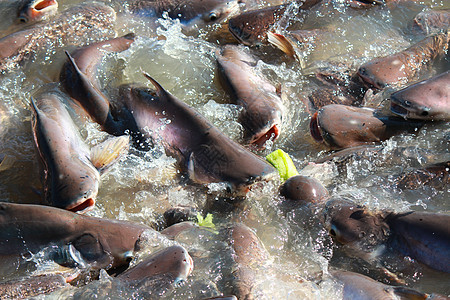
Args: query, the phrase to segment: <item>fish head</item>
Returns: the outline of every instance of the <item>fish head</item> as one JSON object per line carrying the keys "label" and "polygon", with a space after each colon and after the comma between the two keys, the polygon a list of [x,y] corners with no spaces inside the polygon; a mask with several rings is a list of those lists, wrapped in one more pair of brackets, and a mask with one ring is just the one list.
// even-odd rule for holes
{"label": "fish head", "polygon": [[58,2],[55,0],[26,0],[19,10],[18,13],[18,22],[23,23],[33,23],[47,18],[56,14],[58,9]]}
{"label": "fish head", "polygon": [[185,25],[185,28],[193,28],[197,26],[201,27],[207,25],[220,23],[239,10],[238,0],[199,0],[195,1],[187,1],[183,4],[179,5],[174,9],[170,11],[169,16],[175,19],[176,18],[180,19],[181,23]]}
{"label": "fish head", "polygon": [[407,69],[410,68],[401,61],[398,56],[394,55],[393,56],[376,58],[360,66],[357,72],[357,74],[364,85],[370,88],[374,88],[379,90],[383,89],[389,85],[398,85],[406,83],[408,79],[406,73]]}
{"label": "fish head", "polygon": [[359,108],[351,106],[332,104],[323,107],[311,117],[310,126],[310,134],[316,141],[324,144],[333,149],[339,149],[352,147],[371,142],[377,141],[377,137],[372,134],[379,126],[383,126],[383,123],[374,116],[374,110],[367,108]]}
{"label": "fish head", "polygon": [[288,199],[308,202],[315,203],[319,203],[329,198],[329,193],[318,180],[312,177],[300,175],[296,175],[291,177],[282,184],[280,188],[280,194]]}
{"label": "fish head", "polygon": [[385,241],[388,234],[388,225],[384,222],[384,218],[380,214],[372,213],[364,207],[356,204],[350,201],[339,199],[334,199],[327,202],[324,212],[325,225],[331,237],[339,243],[345,245],[360,249],[376,246]]}
{"label": "fish head", "polygon": [[391,111],[396,114],[409,119],[438,120],[448,120],[450,117],[450,71],[448,71],[439,75],[412,85],[391,94],[390,98],[391,102]]}
{"label": "fish head", "polygon": [[276,170],[269,164],[243,147],[227,138],[220,139],[221,133],[214,137],[219,139],[217,143],[201,145],[192,151],[188,161],[188,167],[189,178],[194,182],[203,184],[214,183],[226,183],[226,192],[238,195],[245,194],[254,183],[261,181],[265,181],[276,177]]}
{"label": "fish head", "polygon": [[161,250],[151,255],[143,261],[121,274],[120,274],[118,278],[130,282],[147,280],[153,277],[161,275],[169,275],[172,279],[174,284],[180,284],[184,282],[192,271],[193,271],[194,263],[192,258],[184,247],[178,245],[174,245]]}
{"label": "fish head", "polygon": [[55,170],[48,179],[49,184],[46,184],[44,192],[48,200],[53,206],[76,212],[85,212],[93,208],[98,191],[100,178],[99,172],[89,163],[80,161],[78,166],[76,158],[72,163],[72,168],[59,172]]}
{"label": "fish head", "polygon": [[247,11],[229,19],[228,26],[229,30],[234,37],[241,43],[248,46],[258,46],[264,44],[267,40],[267,32],[284,13],[284,7],[269,7],[269,8],[258,10]]}
{"label": "fish head", "polygon": [[279,135],[282,122],[283,108],[278,96],[266,92],[261,94],[261,97],[266,98],[259,101],[255,101],[252,106],[252,111],[256,111],[259,113],[248,113],[245,108],[238,118],[240,123],[244,128],[244,134],[243,139],[245,144],[249,144],[258,149],[264,148],[265,142],[269,140],[273,141],[277,139]]}

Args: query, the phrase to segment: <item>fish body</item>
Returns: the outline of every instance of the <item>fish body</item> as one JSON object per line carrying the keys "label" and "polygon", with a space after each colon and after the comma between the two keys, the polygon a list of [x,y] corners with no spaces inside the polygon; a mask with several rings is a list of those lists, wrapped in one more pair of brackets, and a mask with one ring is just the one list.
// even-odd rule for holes
{"label": "fish body", "polygon": [[283,114],[285,109],[280,97],[277,94],[276,88],[264,77],[255,73],[256,60],[238,47],[232,46],[225,46],[222,50],[215,54],[218,65],[218,74],[219,80],[222,86],[229,94],[233,102],[243,107],[243,111],[238,119],[244,128],[244,143],[254,145],[261,149],[267,140],[276,140],[279,134]]}
{"label": "fish body", "polygon": [[450,182],[450,164],[449,160],[444,162],[438,163],[431,165],[425,167],[401,174],[396,181],[398,187],[402,189],[417,189],[424,186],[430,186],[434,188],[443,190],[449,186]]}
{"label": "fish body", "polygon": [[[104,268],[108,269],[126,265],[130,262],[134,254],[139,248],[140,237],[146,230],[153,230],[146,226],[124,221],[110,220],[80,215],[69,211],[47,206],[23,204],[0,203],[0,256],[15,255],[22,255],[30,252],[37,253],[46,247],[62,249],[69,247],[71,256],[79,255],[80,260],[85,262],[97,269]],[[58,263],[65,264],[66,260]]]}
{"label": "fish body", "polygon": [[420,71],[423,71],[425,67],[429,65],[437,58],[445,54],[448,48],[449,38],[449,32],[435,34],[429,36],[415,44],[404,50],[388,56],[376,58],[360,66],[357,73],[364,83],[369,86],[378,89],[382,89],[388,86],[401,86],[406,84],[417,77]]}
{"label": "fish body", "polygon": [[172,19],[179,19],[182,24],[192,26],[196,24],[201,25],[220,23],[230,15],[238,10],[238,0],[196,0],[192,1],[180,0],[135,0],[130,3],[129,7],[131,12],[138,15],[145,16],[155,17],[159,18],[163,17],[165,13]]}
{"label": "fish body", "polygon": [[206,119],[193,109],[166,91],[155,81],[151,77],[147,76],[157,90],[155,91],[131,85],[122,86],[120,90],[120,98],[127,110],[131,112],[137,125],[144,137],[161,143],[164,147],[167,154],[176,158],[182,170],[188,173],[191,180],[198,183],[227,182],[232,191],[241,191],[257,181],[266,179],[274,175],[275,169],[260,158],[233,141],[212,125]]}
{"label": "fish body", "polygon": [[419,292],[409,288],[398,286],[392,286],[381,283],[361,274],[340,270],[335,270],[330,272],[337,280],[343,284],[343,300],[382,300],[411,299],[422,300],[428,299],[428,295]]}
{"label": "fish body", "polygon": [[450,120],[450,70],[430,78],[426,80],[416,83],[396,92],[392,93],[390,97],[391,101],[391,111],[394,113],[409,119],[438,120]]}
{"label": "fish body", "polygon": [[17,67],[29,58],[41,48],[56,47],[64,45],[78,45],[86,43],[90,39],[99,40],[111,34],[116,16],[113,9],[102,4],[96,3],[94,4],[74,6],[63,12],[51,20],[44,22],[40,22],[24,29],[11,34],[0,39],[0,72],[6,72]]}
{"label": "fish body", "polygon": [[20,279],[16,279],[0,283],[0,294],[2,297],[2,299],[26,299],[35,296],[50,293],[56,290],[69,286],[65,279],[62,275],[52,274],[46,274],[48,275],[32,276]]}
{"label": "fish body", "polygon": [[187,250],[181,246],[175,245],[161,250],[151,255],[138,264],[118,275],[117,278],[131,285],[138,285],[142,288],[142,284],[148,285],[150,280],[156,278],[161,281],[161,276],[167,277],[171,284],[179,284],[185,281],[193,269],[194,265],[193,261]]}
{"label": "fish body", "polygon": [[430,10],[421,12],[414,18],[413,23],[413,29],[418,30],[426,34],[436,33],[440,31],[447,30],[450,28],[450,9],[442,9],[440,10]]}
{"label": "fish body", "polygon": [[56,14],[58,9],[58,2],[55,0],[25,0],[19,8],[18,13],[18,22],[28,24],[37,22],[48,18]]}
{"label": "fish body", "polygon": [[97,150],[97,158],[93,157],[91,151],[83,142],[76,127],[63,103],[60,95],[56,93],[42,93],[32,104],[33,109],[32,130],[36,147],[44,169],[43,173],[44,197],[50,205],[74,211],[84,211],[93,207],[98,191],[100,176],[100,170],[110,163],[101,163],[103,159],[109,157],[115,160],[124,149],[128,147],[128,140],[121,138],[115,146]]}
{"label": "fish body", "polygon": [[402,132],[414,132],[418,128],[422,127],[424,122],[413,122],[407,121],[402,118],[387,116],[380,116],[372,109],[334,104],[322,107],[319,111],[315,113],[311,119],[310,126],[310,132],[314,139],[319,142],[323,142],[329,147],[333,149],[340,149],[353,147],[365,144],[378,143]]}
{"label": "fish body", "polygon": [[386,221],[393,233],[393,240],[392,244],[394,248],[406,255],[432,268],[443,272],[450,273],[450,215],[438,213],[420,212],[407,212],[389,215]]}
{"label": "fish body", "polygon": [[280,189],[280,194],[286,198],[292,200],[298,201],[302,201],[306,203],[319,203],[329,198],[329,193],[318,180],[312,177],[300,175],[296,175],[291,177],[283,183]]}

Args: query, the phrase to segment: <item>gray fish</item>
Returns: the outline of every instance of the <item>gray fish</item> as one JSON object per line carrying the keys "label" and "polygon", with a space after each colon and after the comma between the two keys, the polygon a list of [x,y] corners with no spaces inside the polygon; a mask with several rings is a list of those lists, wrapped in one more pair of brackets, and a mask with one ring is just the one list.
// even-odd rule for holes
{"label": "gray fish", "polygon": [[406,287],[398,286],[392,286],[384,284],[374,280],[369,277],[357,273],[340,270],[335,270],[330,272],[337,280],[343,284],[343,300],[390,300],[402,299],[406,300],[408,299],[413,300],[428,299],[428,295]]}
{"label": "gray fish", "polygon": [[133,42],[135,37],[134,34],[128,34],[121,37],[91,44],[85,47],[75,50],[72,55],[66,52],[68,59],[61,69],[60,76],[60,80],[65,90],[88,114],[94,121],[101,125],[103,130],[114,135],[123,135],[126,129],[132,130],[137,128],[130,128],[130,125],[123,123],[123,119],[128,120],[130,116],[121,117],[114,115],[115,111],[111,109],[109,101],[101,91],[97,78],[97,69],[99,64],[105,53],[112,52],[120,52],[128,49]]}
{"label": "gray fish", "polygon": [[141,262],[117,276],[118,279],[125,281],[130,285],[141,288],[148,285],[152,282],[152,279],[162,280],[162,276],[168,281],[170,285],[174,285],[180,284],[185,281],[193,269],[194,265],[193,261],[187,250],[181,246],[176,245],[174,246],[168,247],[152,254]]}
{"label": "gray fish", "polygon": [[392,86],[404,85],[418,77],[419,71],[422,71],[435,60],[445,54],[448,48],[449,38],[449,33],[445,32],[429,36],[406,49],[389,56],[376,58],[360,66],[358,73],[359,76],[366,85],[378,89],[382,89],[389,85]]}
{"label": "gray fish", "polygon": [[450,273],[450,215],[438,213],[420,212],[408,212],[404,213],[394,213],[387,216],[386,221],[390,228],[394,239],[392,243],[393,248],[434,269],[444,272]]}
{"label": "gray fish", "polygon": [[262,148],[267,140],[276,140],[279,135],[283,114],[285,109],[275,87],[265,78],[255,72],[256,60],[239,47],[233,46],[226,46],[216,53],[216,58],[218,65],[218,75],[219,81],[224,89],[228,92],[233,102],[243,107],[243,111],[239,117],[239,121],[244,128],[244,143],[256,146],[258,148]]}
{"label": "gray fish", "polygon": [[55,0],[25,0],[19,8],[18,13],[18,22],[23,23],[33,23],[49,18],[57,13],[58,6],[58,2]]}
{"label": "gray fish", "polygon": [[27,277],[25,278],[15,279],[0,283],[0,291],[1,299],[24,299],[35,296],[50,293],[54,291],[65,287],[70,286],[62,275],[52,274],[45,274],[47,275],[33,276]]}
{"label": "gray fish", "polygon": [[354,254],[366,258],[370,258],[380,254],[378,250],[388,248],[418,261],[436,270],[450,273],[450,229],[448,225],[450,221],[450,215],[438,213],[409,211],[405,213],[397,213],[390,211],[371,212],[365,207],[357,205],[349,201],[335,200],[328,202],[325,211],[325,224],[331,236]]}
{"label": "gray fish", "polygon": [[392,93],[390,97],[391,103],[391,111],[396,114],[404,117],[410,119],[437,120],[450,120],[450,70],[448,71],[420,82],[416,83],[396,92]]}
{"label": "gray fish", "polygon": [[[139,250],[141,237],[145,231],[154,231],[148,226],[123,221],[103,219],[80,215],[69,211],[47,206],[23,204],[0,203],[0,256],[22,255],[28,253],[36,253],[47,247],[67,248],[71,253],[74,259],[88,264],[95,269],[105,268],[110,269],[128,265],[134,255],[135,251]],[[62,265],[68,262],[58,261]]]}
{"label": "gray fish", "polygon": [[226,182],[231,190],[241,192],[246,191],[250,185],[258,181],[265,180],[274,175],[275,169],[259,157],[233,141],[207,121],[204,117],[187,105],[166,91],[150,76],[146,75],[157,91],[131,85],[122,86],[120,90],[120,96],[127,110],[131,112],[140,131],[147,138],[161,142],[165,149],[167,154],[176,158],[182,170],[188,173],[191,180],[198,183]]}
{"label": "gray fish", "polygon": [[6,72],[18,67],[22,63],[43,47],[47,49],[51,45],[54,47],[65,45],[78,45],[86,43],[89,39],[100,40],[111,34],[116,16],[113,9],[102,4],[96,3],[74,6],[63,12],[50,21],[37,23],[32,26],[20,31],[11,34],[0,39],[0,72]]}
{"label": "gray fish", "polygon": [[43,168],[43,175],[44,195],[47,202],[51,205],[73,211],[86,211],[94,206],[100,179],[100,172],[105,170],[120,157],[123,152],[129,149],[129,140],[126,136],[108,140],[90,151],[83,142],[68,112],[61,101],[61,96],[56,93],[42,93],[36,100],[32,100],[33,115],[32,124],[32,130],[35,142]]}
{"label": "gray fish", "polygon": [[310,132],[313,138],[318,142],[325,143],[325,145],[333,149],[339,149],[353,147],[361,145],[378,143],[400,133],[409,132],[414,132],[423,126],[423,122],[418,121],[416,122],[407,121],[402,118],[389,116],[378,115],[375,110],[368,108],[357,108],[357,107],[334,104],[322,107],[319,111],[315,113],[311,119],[310,126]]}
{"label": "gray fish", "polygon": [[226,19],[229,15],[238,11],[238,0],[196,0],[192,1],[180,0],[166,0],[162,1],[152,0],[132,0],[129,6],[130,11],[138,15],[161,18],[165,12],[171,19],[179,19],[182,24],[190,26],[197,25],[203,25],[219,23]]}

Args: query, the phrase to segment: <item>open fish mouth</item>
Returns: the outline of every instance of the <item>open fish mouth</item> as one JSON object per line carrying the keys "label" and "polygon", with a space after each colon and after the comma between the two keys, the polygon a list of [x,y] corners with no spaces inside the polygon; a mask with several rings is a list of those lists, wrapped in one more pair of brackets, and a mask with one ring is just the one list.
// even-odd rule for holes
{"label": "open fish mouth", "polygon": [[88,199],[81,201],[77,201],[77,203],[66,208],[68,210],[74,212],[84,213],[90,210],[94,207],[95,204],[95,200],[92,198],[88,198]]}
{"label": "open fish mouth", "polygon": [[54,0],[41,0],[43,1],[39,1],[32,6],[33,9],[37,11],[41,11],[48,8],[53,6],[57,6],[58,5],[56,1]]}
{"label": "open fish mouth", "polygon": [[318,112],[316,112],[312,117],[310,123],[310,133],[314,140],[318,142],[322,142],[324,141],[322,136],[319,124],[318,117]]}
{"label": "open fish mouth", "polygon": [[390,109],[393,113],[404,117],[408,115],[408,110],[405,108],[393,102],[391,102],[391,106]]}
{"label": "open fish mouth", "polygon": [[278,138],[280,132],[278,124],[274,124],[268,131],[257,136],[255,138],[250,144],[258,149],[260,149],[264,148],[264,144],[269,140],[274,141]]}
{"label": "open fish mouth", "polygon": [[38,21],[48,16],[56,13],[58,6],[57,0],[39,0],[34,2],[29,6],[23,7],[19,13],[18,20],[22,23],[27,23],[31,21]]}

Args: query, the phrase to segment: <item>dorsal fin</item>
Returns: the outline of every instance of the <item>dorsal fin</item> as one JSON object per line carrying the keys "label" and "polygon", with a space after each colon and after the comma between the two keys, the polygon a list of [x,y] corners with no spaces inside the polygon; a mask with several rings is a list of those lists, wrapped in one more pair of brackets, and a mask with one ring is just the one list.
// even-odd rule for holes
{"label": "dorsal fin", "polygon": [[159,97],[162,98],[164,97],[167,100],[169,100],[173,98],[173,96],[168,92],[154,79],[148,74],[145,72],[143,72],[143,75],[153,84],[156,89],[156,92]]}

